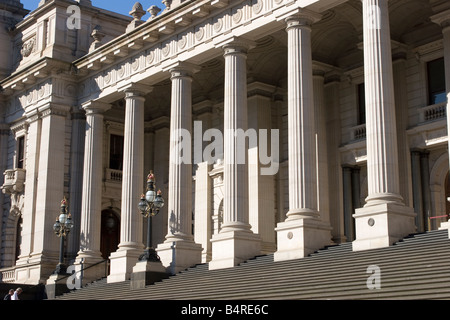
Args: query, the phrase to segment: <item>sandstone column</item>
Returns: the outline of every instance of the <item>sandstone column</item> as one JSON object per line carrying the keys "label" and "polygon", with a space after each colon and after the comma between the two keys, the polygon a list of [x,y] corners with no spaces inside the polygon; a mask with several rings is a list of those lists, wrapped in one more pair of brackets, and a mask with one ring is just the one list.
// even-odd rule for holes
{"label": "sandstone column", "polygon": [[331,242],[331,235],[330,228],[323,223],[318,211],[317,196],[317,189],[318,181],[316,167],[316,161],[315,112],[313,86],[313,71],[311,45],[311,25],[321,18],[318,14],[303,11],[286,19],[288,38],[288,144],[289,166],[289,209],[286,220],[278,224],[276,229],[278,248],[275,254],[275,260],[285,260],[303,257]]}
{"label": "sandstone column", "polygon": [[259,237],[252,232],[249,222],[249,205],[247,144],[245,143],[244,134],[247,130],[247,68],[246,61],[248,46],[248,42],[238,39],[234,39],[224,46],[225,70],[224,111],[224,169],[223,178],[224,182],[223,217],[222,231],[212,237],[212,259],[209,265],[210,269],[216,269],[232,267],[247,259],[259,255],[261,248],[261,242]]}
{"label": "sandstone column", "polygon": [[414,215],[413,209],[404,205],[403,199],[400,194],[398,155],[394,89],[391,42],[389,23],[388,0],[362,0],[363,6],[364,52],[364,63],[366,94],[367,165],[368,177],[368,196],[364,208],[358,209],[354,215],[356,228],[356,239],[353,244],[354,251],[388,246],[406,235],[415,232]]}
{"label": "sandstone column", "polygon": [[192,233],[192,187],[193,183],[192,170],[192,146],[191,142],[192,126],[192,75],[197,68],[184,62],[170,69],[172,85],[170,132],[169,179],[169,188],[166,202],[168,210],[168,231],[165,241],[156,248],[162,263],[172,274],[201,262],[201,246],[195,243]]}
{"label": "sandstone column", "polygon": [[125,93],[125,116],[124,139],[123,177],[122,181],[120,242],[117,251],[112,253],[110,258],[111,262],[110,274],[108,277],[108,283],[124,281],[129,278],[137,262],[139,257],[144,252],[143,237],[143,218],[137,208],[141,195],[144,191],[144,184],[146,177],[144,173],[144,137],[145,131],[144,116],[145,94],[151,91],[151,87],[137,84],[129,84],[120,90]]}
{"label": "sandstone column", "polygon": [[[98,151],[103,149],[103,113],[110,109],[111,105],[96,101],[90,101],[82,106],[86,113],[86,127],[84,151],[84,163],[82,189],[80,236],[80,248],[76,260],[76,265],[80,264],[83,258],[84,267],[97,263],[103,259],[100,251],[101,223],[102,187],[103,158],[102,153]],[[84,277],[86,281],[97,279],[104,276],[104,265],[84,271]]]}

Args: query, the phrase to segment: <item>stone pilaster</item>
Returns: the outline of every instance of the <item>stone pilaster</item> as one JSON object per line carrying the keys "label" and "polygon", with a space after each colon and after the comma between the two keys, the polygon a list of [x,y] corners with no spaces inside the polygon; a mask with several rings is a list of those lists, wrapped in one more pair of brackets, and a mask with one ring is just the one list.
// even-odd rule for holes
{"label": "stone pilaster", "polygon": [[363,6],[364,52],[364,65],[366,93],[366,110],[368,193],[365,206],[357,210],[354,216],[356,228],[356,239],[353,244],[354,251],[388,246],[406,235],[415,232],[414,215],[413,209],[405,205],[400,194],[398,155],[393,75],[392,56],[389,21],[388,0],[362,0]]}
{"label": "stone pilaster", "polygon": [[[162,117],[152,121],[151,125],[154,131],[154,145],[157,146],[157,151],[153,152],[154,160],[154,164],[152,168],[155,174],[157,180],[156,181],[157,188],[162,191],[163,198],[167,201],[168,191],[169,164],[170,142],[170,117]],[[156,246],[159,244],[164,242],[168,227],[168,208],[167,204],[160,210],[158,215],[153,217],[152,223],[153,227],[152,234],[152,243]]]}
{"label": "stone pilaster", "polygon": [[81,207],[83,191],[83,174],[84,152],[86,129],[86,120],[85,116],[78,106],[72,107],[72,116],[71,120],[72,124],[71,140],[70,175],[69,198],[69,211],[72,215],[74,226],[68,239],[68,249],[67,254],[70,260],[73,260],[76,256],[80,248],[80,241],[81,211]]}
{"label": "stone pilaster", "polygon": [[[24,202],[27,204],[22,213],[23,224],[21,250],[19,258],[15,265],[19,266],[28,264],[29,257],[33,249],[33,246],[34,222],[36,211],[37,176],[38,172],[39,156],[38,157],[42,122],[36,109],[33,112],[26,115],[27,129],[26,140],[27,148],[27,156],[25,165],[26,173],[25,181],[27,181],[24,196]],[[22,280],[26,281],[26,275],[24,275]]]}
{"label": "stone pilaster", "polygon": [[211,243],[210,241],[212,233],[212,218],[213,191],[212,180],[209,173],[212,168],[212,164],[208,160],[208,158],[203,158],[203,152],[206,144],[202,139],[205,132],[212,127],[212,101],[204,101],[194,106],[194,113],[197,113],[195,120],[202,124],[198,125],[194,128],[194,164],[196,165],[195,178],[195,203],[194,238],[195,242],[201,245],[203,249],[202,254],[202,264],[211,261]]}
{"label": "stone pilaster", "polygon": [[37,179],[36,192],[36,203],[34,221],[34,230],[32,242],[32,251],[29,259],[29,263],[40,263],[40,277],[45,279],[55,269],[59,252],[59,239],[55,234],[53,230],[53,226],[55,219],[59,214],[60,208],[60,203],[64,196],[64,180],[66,120],[70,107],[66,106],[49,103],[38,110],[42,122],[38,152],[38,161],[36,174],[31,180]]}
{"label": "stone pilaster", "polygon": [[317,180],[315,111],[313,89],[313,70],[311,44],[311,25],[321,17],[313,12],[301,12],[286,19],[288,38],[288,113],[289,181],[289,209],[286,220],[278,224],[276,229],[277,235],[278,250],[275,254],[275,260],[285,260],[303,257],[331,242],[331,235],[330,228],[322,221],[318,211]]}
{"label": "stone pilaster", "polygon": [[122,89],[125,94],[125,117],[124,140],[124,150],[121,207],[121,218],[120,241],[117,251],[112,253],[110,258],[111,262],[110,274],[108,277],[107,283],[125,281],[130,277],[133,268],[144,250],[143,239],[143,219],[137,208],[143,190],[143,182],[146,178],[144,171],[144,139],[145,129],[144,116],[145,94],[151,91],[151,87],[135,84],[131,84]]}
{"label": "stone pilaster", "polygon": [[[279,166],[279,153],[278,142],[272,131],[272,93],[275,92],[275,88],[269,85],[257,82],[248,85],[248,124],[249,130],[254,131],[253,138],[249,138],[248,155],[249,191],[249,221],[252,231],[260,236],[261,240],[261,254],[266,254],[273,253],[276,249],[276,240],[274,229],[276,224],[274,210],[275,212],[275,182],[274,175],[278,172]],[[270,174],[265,173],[264,169],[269,170],[270,165]],[[269,156],[271,162],[267,163]]]}
{"label": "stone pilaster", "polygon": [[243,137],[248,128],[247,117],[247,67],[246,60],[249,42],[236,39],[224,46],[225,70],[224,111],[224,178],[223,222],[221,231],[212,237],[212,259],[209,265],[209,269],[216,269],[232,267],[247,259],[251,258],[259,254],[261,249],[261,242],[259,237],[252,232],[249,222],[248,166],[247,145]]}
{"label": "stone pilaster", "polygon": [[[98,152],[103,149],[103,131],[104,127],[103,114],[112,107],[111,105],[96,101],[90,101],[82,106],[86,113],[86,128],[84,148],[84,160],[83,171],[80,232],[80,248],[75,263],[77,266],[83,259],[84,267],[97,263],[103,259],[100,251],[101,233],[102,186],[103,160],[102,152]],[[89,269],[84,272],[84,279],[92,281],[104,276],[104,266],[97,266],[99,267]]]}
{"label": "stone pilaster", "polygon": [[170,123],[170,144],[169,167],[169,189],[167,197],[168,216],[168,231],[164,243],[160,244],[156,249],[164,266],[173,274],[181,270],[201,262],[201,246],[195,243],[192,233],[192,187],[193,183],[192,172],[192,147],[191,143],[192,125],[192,75],[196,68],[188,64],[181,64],[170,69],[172,85],[171,116]]}

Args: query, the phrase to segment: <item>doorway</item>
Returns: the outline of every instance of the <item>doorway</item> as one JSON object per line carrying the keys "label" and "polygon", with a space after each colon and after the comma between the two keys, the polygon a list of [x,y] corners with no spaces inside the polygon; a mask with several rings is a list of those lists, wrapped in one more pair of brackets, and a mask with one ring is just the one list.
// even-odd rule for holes
{"label": "doorway", "polygon": [[120,240],[120,220],[116,213],[112,209],[102,210],[101,225],[101,245],[100,247],[103,259],[108,260],[111,254],[111,253],[116,251],[118,247]]}

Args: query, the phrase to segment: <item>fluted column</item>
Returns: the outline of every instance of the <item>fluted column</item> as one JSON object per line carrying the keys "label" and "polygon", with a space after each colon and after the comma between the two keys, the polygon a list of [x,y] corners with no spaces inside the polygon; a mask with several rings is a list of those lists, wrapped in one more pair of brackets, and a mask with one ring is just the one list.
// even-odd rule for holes
{"label": "fluted column", "polygon": [[224,182],[223,217],[222,229],[219,234],[213,236],[212,243],[212,260],[209,265],[210,269],[232,267],[244,260],[259,254],[261,247],[260,239],[250,229],[249,219],[248,166],[247,145],[243,137],[248,127],[247,118],[247,52],[249,48],[249,42],[238,39],[234,39],[223,47],[225,62],[224,111],[224,171],[223,178]]}
{"label": "fluted column", "polygon": [[168,231],[164,243],[157,246],[157,251],[164,266],[168,268],[171,273],[175,273],[181,270],[201,262],[201,246],[194,243],[194,238],[192,232],[192,186],[193,182],[192,171],[192,147],[191,143],[192,125],[192,76],[197,67],[186,63],[182,63],[170,69],[172,85],[170,129],[169,182],[167,199],[168,215]]}
{"label": "fluted column", "polygon": [[102,170],[103,172],[102,153],[98,151],[103,149],[103,114],[112,106],[100,102],[92,101],[82,106],[86,113],[86,126],[82,193],[80,239],[80,250],[78,253],[78,259],[85,258],[87,263],[90,259],[94,263],[101,260],[100,244],[101,222],[102,181]]}
{"label": "fluted column", "polygon": [[[171,69],[172,91],[170,132],[171,130],[169,164],[169,179],[168,210],[171,215],[169,222],[170,227],[165,241],[187,240],[191,241],[193,237],[191,229],[192,221],[192,161],[191,152],[186,156],[187,149],[181,147],[180,143],[186,143],[181,139],[190,138],[192,131],[192,71],[188,68],[182,66],[177,68]],[[185,133],[190,135],[184,136]],[[189,151],[193,151],[191,147]]]}
{"label": "fluted column", "polygon": [[[84,149],[84,162],[82,186],[81,207],[80,238],[80,246],[75,263],[78,265],[83,259],[85,266],[94,264],[102,260],[102,255],[100,250],[101,224],[102,188],[103,157],[101,151],[103,148],[103,114],[112,107],[108,104],[96,101],[90,101],[82,106],[86,113],[86,125]],[[104,276],[104,268],[91,268],[85,272],[84,277],[89,280],[95,280],[100,276]]]}
{"label": "fluted column", "polygon": [[144,173],[144,139],[145,129],[144,118],[145,94],[151,91],[151,87],[134,84],[130,84],[121,89],[125,94],[124,150],[122,181],[121,210],[120,241],[117,251],[111,254],[111,268],[107,283],[124,281],[130,277],[133,268],[144,249],[143,240],[143,219],[137,208],[141,195],[144,191],[144,184],[146,176]]}
{"label": "fluted column", "polygon": [[377,203],[389,201],[402,202],[400,194],[398,168],[398,160],[395,107],[391,44],[388,11],[388,0],[363,0],[364,38],[364,65],[365,75],[367,120],[366,124],[367,136],[368,178],[369,182],[367,204]]}
{"label": "fluted column", "polygon": [[287,214],[288,220],[297,219],[303,217],[317,217],[317,192],[315,130],[312,60],[311,43],[311,30],[312,18],[305,16],[294,16],[287,19],[288,47],[288,123],[289,185],[289,210]]}
{"label": "fluted column", "polygon": [[285,221],[278,224],[276,229],[277,235],[278,250],[275,254],[275,260],[285,260],[303,257],[331,242],[330,228],[323,223],[318,211],[317,194],[318,176],[317,178],[315,111],[313,81],[313,71],[311,41],[311,27],[314,22],[320,20],[321,16],[313,12],[301,10],[296,14],[291,16],[286,19],[288,39],[288,128],[289,182],[289,210]]}
{"label": "fluted column", "polygon": [[389,21],[388,0],[363,0],[364,56],[365,87],[366,97],[366,110],[368,193],[365,207],[355,212],[356,226],[356,239],[353,245],[353,250],[360,250],[388,246],[404,236],[415,231],[413,210],[405,206],[400,194],[397,138],[392,56]]}
{"label": "fluted column", "polygon": [[[246,146],[244,150],[240,149],[239,141],[236,136],[238,130],[246,131],[248,127],[247,106],[247,67],[246,63],[247,49],[245,43],[234,43],[224,47],[225,66],[225,82],[224,105],[224,172],[223,176],[224,184],[224,205],[222,232],[229,230],[250,230],[248,214],[248,166],[246,152]],[[241,161],[238,161],[243,152],[245,153]]]}

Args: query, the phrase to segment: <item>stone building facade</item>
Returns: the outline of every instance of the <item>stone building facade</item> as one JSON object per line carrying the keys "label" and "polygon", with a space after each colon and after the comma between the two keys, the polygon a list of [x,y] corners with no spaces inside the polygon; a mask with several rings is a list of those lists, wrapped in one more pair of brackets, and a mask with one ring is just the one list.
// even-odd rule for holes
{"label": "stone building facade", "polygon": [[147,238],[146,221],[136,209],[151,169],[166,204],[152,222],[151,239],[165,269],[172,274],[193,265],[208,262],[211,269],[229,268],[257,255],[274,253],[275,260],[297,259],[333,243],[353,242],[353,251],[389,246],[409,234],[445,227],[450,189],[446,108],[450,87],[450,3],[446,0],[224,0],[164,1],[162,9],[137,2],[126,16],[94,7],[89,0],[44,0],[32,11],[25,10],[19,0],[7,0],[0,3],[0,169],[3,173],[0,220],[1,231],[0,254],[1,282],[34,283],[46,282],[58,262],[60,247],[52,227],[59,212],[61,199],[66,198],[75,224],[65,243],[65,263],[92,267],[84,272],[87,280],[106,276],[111,283],[130,278]]}

